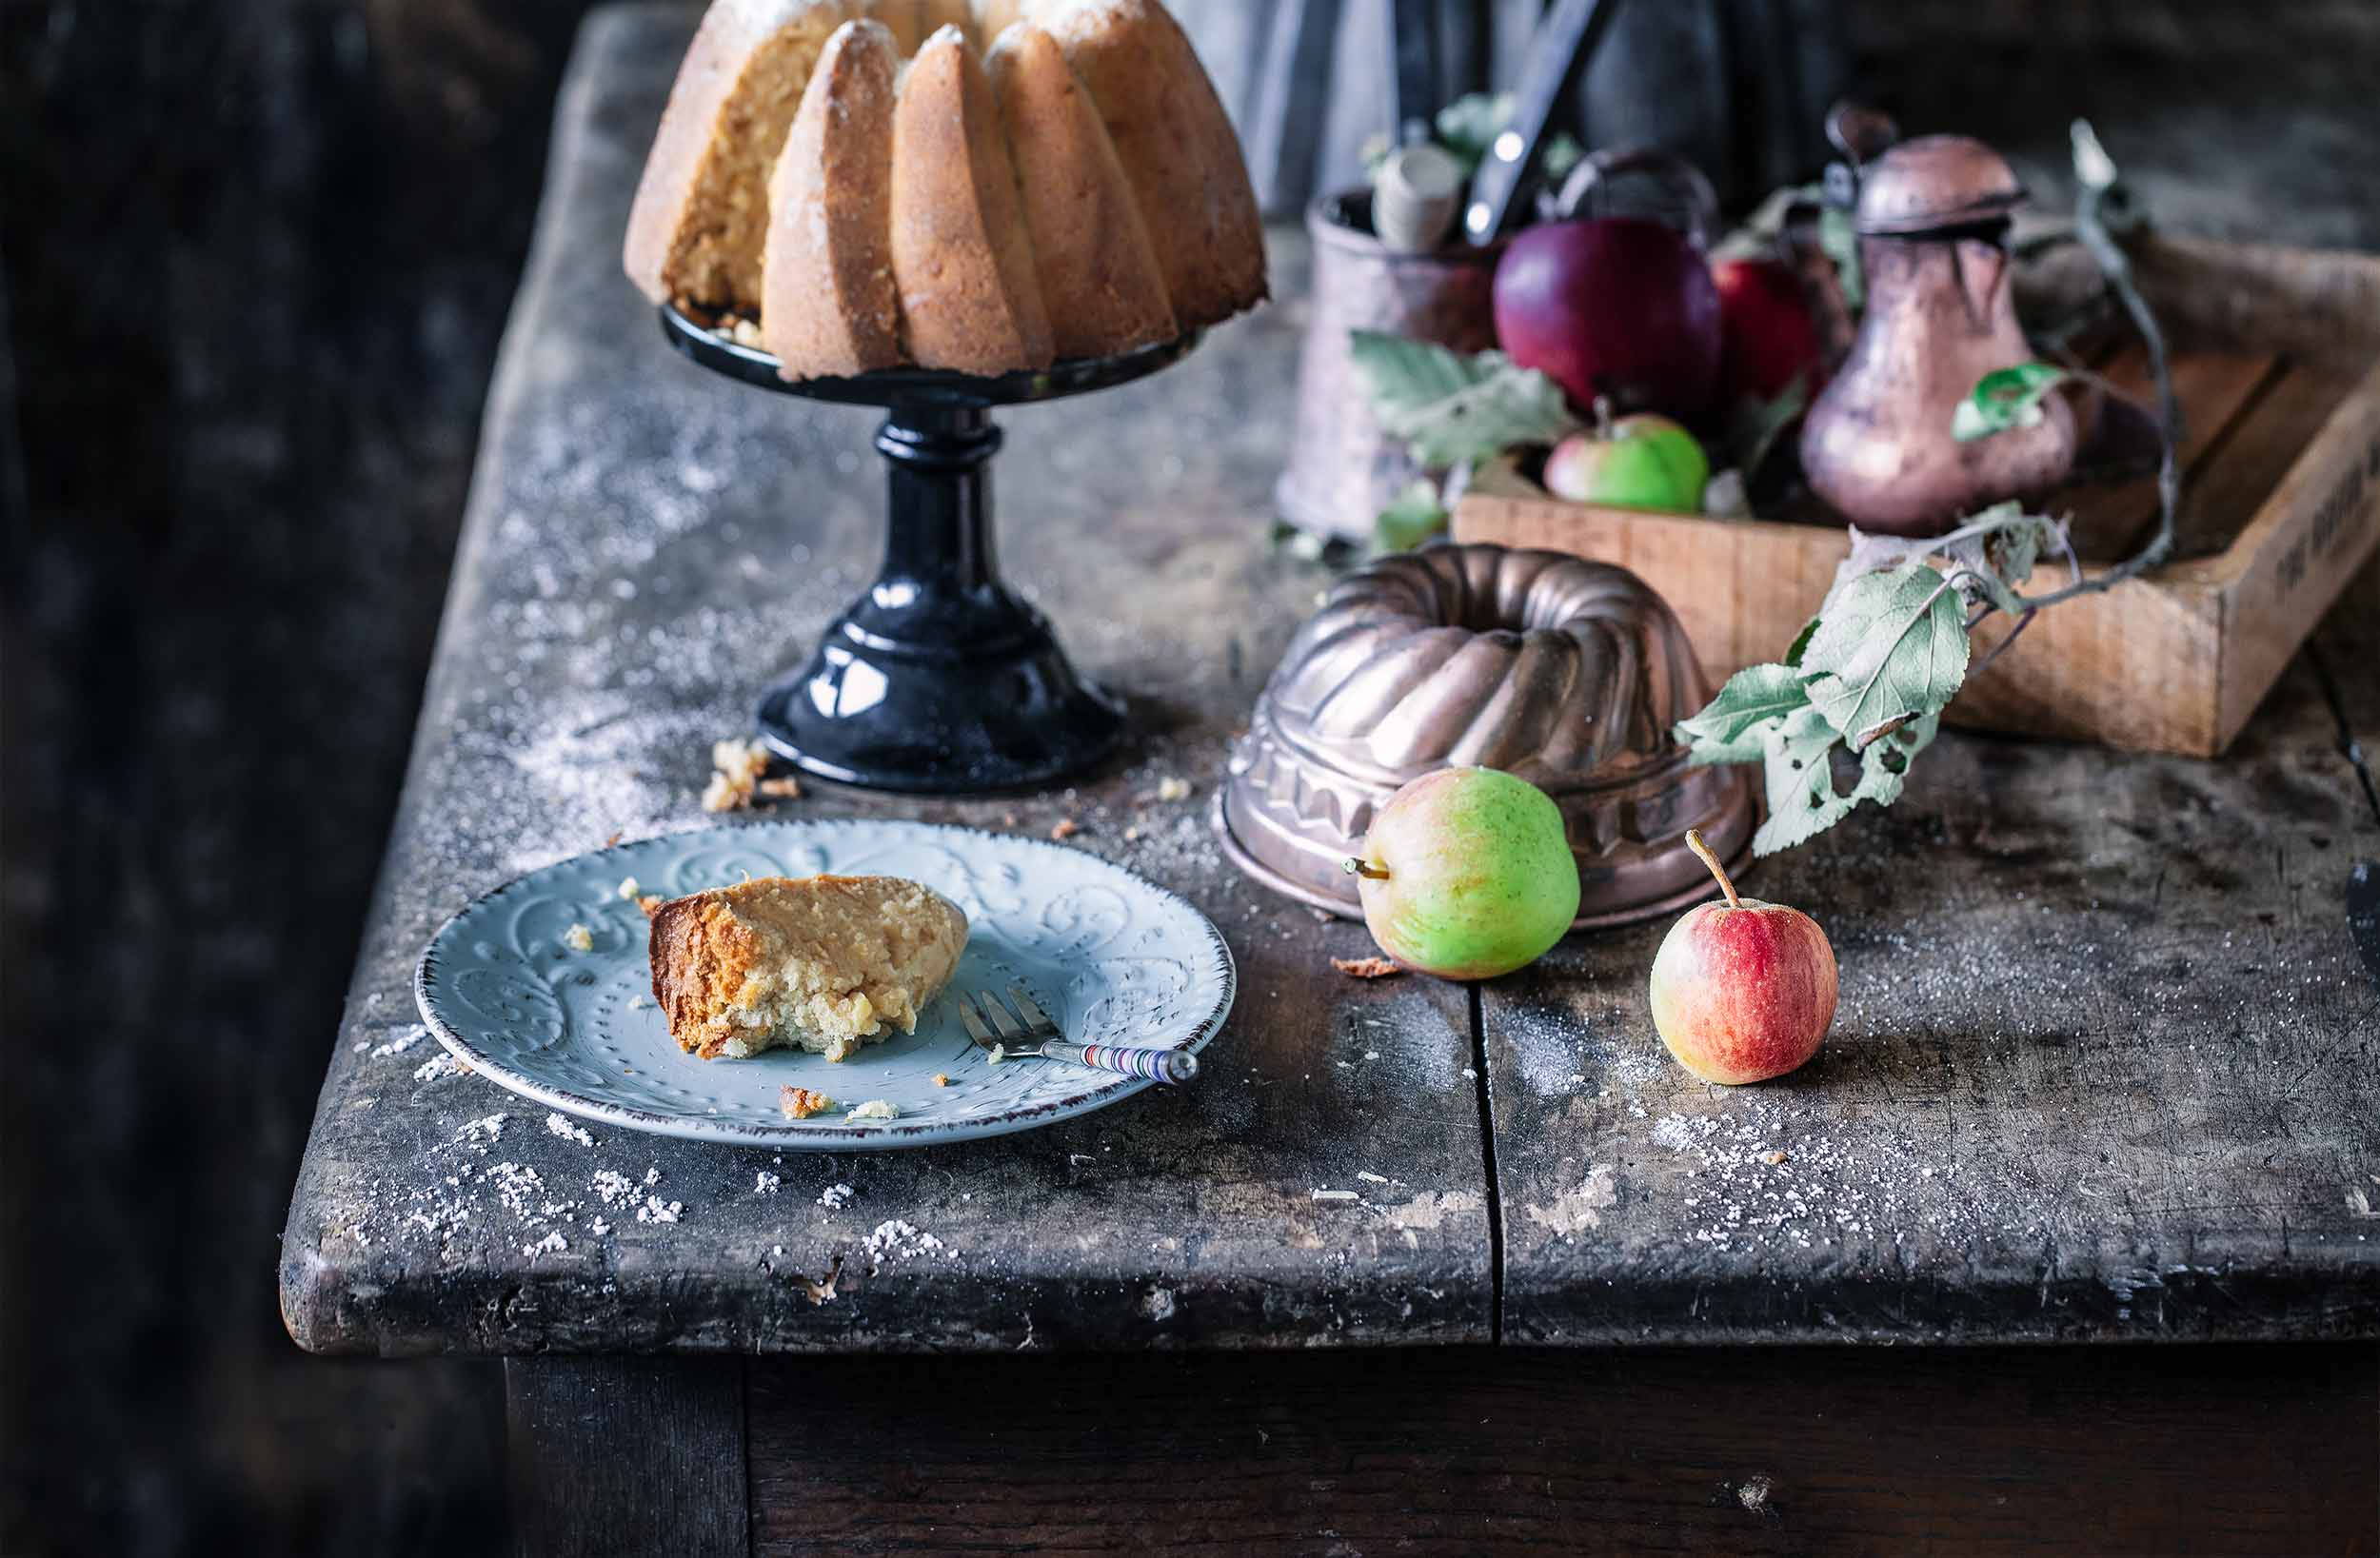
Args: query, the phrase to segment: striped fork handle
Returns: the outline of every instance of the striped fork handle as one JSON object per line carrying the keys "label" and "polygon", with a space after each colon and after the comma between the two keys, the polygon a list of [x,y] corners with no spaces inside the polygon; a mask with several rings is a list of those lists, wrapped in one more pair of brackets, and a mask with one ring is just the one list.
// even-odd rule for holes
{"label": "striped fork handle", "polygon": [[1042,1055],[1129,1075],[1149,1078],[1171,1086],[1186,1083],[1196,1078],[1200,1068],[1195,1055],[1172,1049],[1099,1045],[1081,1045],[1052,1038],[1040,1046]]}

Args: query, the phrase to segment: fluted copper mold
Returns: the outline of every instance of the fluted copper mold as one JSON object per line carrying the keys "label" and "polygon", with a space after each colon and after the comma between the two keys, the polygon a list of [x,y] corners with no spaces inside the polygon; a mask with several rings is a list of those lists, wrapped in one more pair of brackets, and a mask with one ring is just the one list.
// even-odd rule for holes
{"label": "fluted copper mold", "polygon": [[1755,826],[1750,787],[1740,767],[1692,767],[1670,729],[1707,701],[1710,687],[1668,603],[1628,570],[1557,553],[1486,545],[1440,545],[1378,562],[1342,577],[1298,633],[1257,703],[1248,733],[1235,744],[1213,820],[1229,858],[1255,878],[1300,901],[1352,918],[1361,908],[1341,862],[1359,848],[1378,806],[1408,779],[1448,765],[1476,764],[1511,771],[1544,788],[1561,808],[1582,882],[1577,929],[1629,923],[1710,896],[1714,884],[1682,839],[1695,827],[1723,858],[1740,859]]}

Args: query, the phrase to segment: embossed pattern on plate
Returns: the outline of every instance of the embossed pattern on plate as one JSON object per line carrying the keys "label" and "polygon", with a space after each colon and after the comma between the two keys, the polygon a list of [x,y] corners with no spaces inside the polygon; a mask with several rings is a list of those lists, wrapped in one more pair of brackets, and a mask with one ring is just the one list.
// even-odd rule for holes
{"label": "embossed pattern on plate", "polygon": [[[723,825],[608,847],[543,868],[475,899],[435,934],[416,971],[416,996],[430,1031],[470,1068],[514,1093],[584,1118],[671,1135],[791,1150],[852,1151],[928,1145],[1022,1131],[1109,1105],[1153,1085],[1150,1081],[1041,1059],[994,1064],[967,1040],[948,995],[1022,983],[1075,1040],[1201,1050],[1226,1020],[1237,989],[1233,961],[1218,930],[1184,899],[1094,856],[1041,840],[902,820],[848,819]],[[680,1052],[651,998],[645,916],[620,884],[674,897],[759,876],[829,873],[905,876],[941,891],[968,914],[971,936],[950,989],[922,1015],[917,1033],[868,1045],[843,1063],[784,1048],[746,1060],[705,1061]],[[779,1089],[787,1083],[829,1094],[840,1108],[798,1122],[781,1114]],[[848,1121],[844,1110],[882,1097],[900,1110],[892,1120]],[[570,946],[572,927],[585,926],[592,950]]]}

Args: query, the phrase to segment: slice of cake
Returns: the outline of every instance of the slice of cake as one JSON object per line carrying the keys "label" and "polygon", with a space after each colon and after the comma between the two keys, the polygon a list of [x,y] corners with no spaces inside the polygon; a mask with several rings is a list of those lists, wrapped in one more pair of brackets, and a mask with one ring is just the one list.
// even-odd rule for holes
{"label": "slice of cake", "polygon": [[921,365],[983,375],[1048,366],[1054,358],[1051,326],[1038,281],[1014,167],[984,67],[957,27],[944,27],[923,42],[902,78],[892,118],[889,259],[902,307],[902,336],[908,355]]}
{"label": "slice of cake", "polygon": [[843,1060],[866,1042],[915,1030],[920,1012],[946,986],[968,937],[967,918],[958,907],[923,885],[894,877],[760,878],[663,903],[652,915],[649,949],[654,995],[681,1049],[706,1058],[747,1057],[783,1043]]}
{"label": "slice of cake", "polygon": [[893,33],[874,21],[846,22],[831,38],[809,85],[768,187],[772,227],[764,253],[763,327],[766,346],[779,358],[781,375],[789,380],[858,374],[901,363],[900,308],[890,259],[890,158],[898,58]]}

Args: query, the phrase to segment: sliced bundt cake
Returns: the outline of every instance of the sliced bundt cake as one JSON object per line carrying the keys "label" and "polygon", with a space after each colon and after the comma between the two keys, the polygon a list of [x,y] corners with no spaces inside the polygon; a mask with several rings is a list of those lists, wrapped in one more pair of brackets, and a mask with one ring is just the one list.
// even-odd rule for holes
{"label": "sliced bundt cake", "polygon": [[1106,356],[1221,321],[1266,295],[1261,229],[1236,136],[1184,34],[1155,0],[714,0],[682,68],[638,191],[625,250],[627,273],[652,301],[753,319],[789,379],[858,373],[904,362],[986,374],[1044,366],[1055,357]]}

